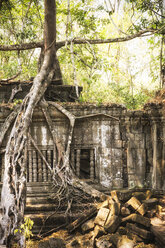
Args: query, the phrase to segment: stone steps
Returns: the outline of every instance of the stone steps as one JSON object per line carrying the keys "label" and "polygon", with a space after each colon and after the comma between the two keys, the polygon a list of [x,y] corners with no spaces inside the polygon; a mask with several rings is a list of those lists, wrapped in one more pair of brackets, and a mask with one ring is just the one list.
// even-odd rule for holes
{"label": "stone steps", "polygon": [[[50,199],[50,196],[53,191],[52,184],[48,182],[42,183],[37,183],[31,182],[33,183],[27,183],[27,194],[25,212],[25,217],[29,217],[30,219],[34,221],[34,225],[32,231],[33,234],[38,234],[41,230],[41,233],[45,233],[50,231],[51,230],[60,226],[61,225],[65,225],[79,217],[83,214],[83,211],[89,208],[89,204],[90,203],[85,200],[83,203],[75,202],[72,203],[71,213],[70,213],[66,216],[65,212],[67,208],[67,203],[66,203],[61,206],[60,205],[60,210],[58,210],[58,202],[55,202]],[[44,221],[45,225],[43,226]]]}
{"label": "stone steps", "polygon": [[66,215],[64,211],[57,212],[51,211],[45,213],[44,212],[40,213],[34,213],[33,211],[33,214],[25,213],[25,217],[27,217],[34,221],[34,225],[32,231],[32,233],[36,235],[40,232],[42,233],[51,232],[51,230],[57,228],[62,225],[67,225],[68,223],[73,221],[83,215],[81,214],[83,213],[76,212],[78,213],[70,214]]}

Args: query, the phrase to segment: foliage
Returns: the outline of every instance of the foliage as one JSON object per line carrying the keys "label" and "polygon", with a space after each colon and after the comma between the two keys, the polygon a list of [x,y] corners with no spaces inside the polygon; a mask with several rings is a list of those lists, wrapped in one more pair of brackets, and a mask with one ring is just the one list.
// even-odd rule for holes
{"label": "foliage", "polygon": [[[57,40],[66,40],[66,45],[58,51],[58,56],[65,84],[74,84],[75,79],[74,70],[75,69],[78,84],[84,87],[84,91],[81,97],[81,101],[93,101],[99,103],[107,101],[123,103],[130,108],[139,108],[148,97],[141,89],[155,88],[159,86],[160,52],[160,37],[156,35],[149,39],[148,48],[139,45],[141,41],[135,46],[133,41],[130,45],[124,44],[117,44],[91,45],[87,42],[82,45],[74,45],[73,39],[73,53],[67,42],[68,39],[78,38],[93,39],[101,39],[110,38],[132,34],[147,28],[156,30],[157,28],[161,34],[164,26],[161,16],[161,1],[141,0],[136,1],[132,0],[122,0],[115,11],[105,5],[106,1],[86,0],[87,1],[70,0],[70,5],[68,9],[68,0],[63,1],[57,0]],[[2,2],[0,14],[0,45],[7,44],[8,45],[27,42],[34,42],[42,39],[43,33],[44,12],[42,0],[13,0]],[[9,78],[21,71],[21,73],[17,78],[19,80],[28,80],[37,74],[38,58],[41,50],[39,49],[17,52],[0,52],[0,78]],[[146,56],[138,56],[139,51],[144,51],[148,59],[147,63],[142,59]],[[148,77],[144,79],[144,70],[145,66]],[[74,66],[72,56],[74,56]],[[130,49],[134,47],[134,51]],[[147,38],[142,39],[147,41]]]}
{"label": "foliage", "polygon": [[34,223],[30,218],[26,217],[24,218],[24,222],[20,227],[20,229],[16,229],[15,232],[15,234],[19,232],[24,234],[25,238],[28,239],[29,239],[33,236],[32,231],[33,225]]}

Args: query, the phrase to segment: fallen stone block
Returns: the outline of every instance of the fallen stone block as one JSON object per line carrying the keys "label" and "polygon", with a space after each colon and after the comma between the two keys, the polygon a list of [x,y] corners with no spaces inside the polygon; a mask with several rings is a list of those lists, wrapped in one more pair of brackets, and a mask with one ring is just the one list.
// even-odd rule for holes
{"label": "fallen stone block", "polygon": [[121,235],[126,235],[127,233],[127,229],[125,227],[121,226],[119,226],[117,230],[117,232]]}
{"label": "fallen stone block", "polygon": [[156,210],[154,209],[150,209],[152,210],[148,210],[146,213],[146,216],[149,218],[153,218],[155,216],[156,212]]}
{"label": "fallen stone block", "polygon": [[94,216],[95,216],[97,212],[97,208],[95,207],[94,206],[91,210],[79,218],[77,219],[73,222],[67,226],[67,229],[69,233],[73,232],[75,230],[85,222],[90,219]]}
{"label": "fallen stone block", "polygon": [[158,203],[158,199],[156,198],[152,198],[150,199],[141,201],[147,206],[148,210],[155,208]]}
{"label": "fallen stone block", "polygon": [[135,197],[140,201],[147,199],[146,198],[146,194],[143,192],[134,192],[133,191],[132,196]]}
{"label": "fallen stone block", "polygon": [[152,195],[152,192],[149,190],[147,190],[146,193],[146,200],[150,199]]}
{"label": "fallen stone block", "polygon": [[119,217],[115,215],[114,216],[110,216],[112,217],[108,219],[105,226],[104,227],[105,231],[109,233],[114,233],[119,226],[121,222]]}
{"label": "fallen stone block", "polygon": [[142,242],[145,240],[143,239],[139,236],[129,230],[127,230],[127,237],[132,240],[133,240],[137,243]]}
{"label": "fallen stone block", "polygon": [[100,203],[97,204],[97,209],[104,208],[109,208],[109,199],[105,200],[104,202]]}
{"label": "fallen stone block", "polygon": [[39,242],[39,243],[38,247],[41,248],[50,248],[49,240],[44,240],[46,241]]}
{"label": "fallen stone block", "polygon": [[109,241],[110,239],[110,234],[106,235],[104,235],[99,238],[94,241],[96,241],[95,244],[97,248],[109,248],[113,247],[113,244]]}
{"label": "fallen stone block", "polygon": [[64,241],[63,240],[59,238],[53,238],[55,237],[49,239],[49,243],[51,248],[65,248],[66,246]]}
{"label": "fallen stone block", "polygon": [[126,202],[125,205],[127,207],[131,206],[134,210],[136,210],[142,205],[140,201],[135,197],[131,197],[129,200],[129,201]]}
{"label": "fallen stone block", "polygon": [[121,236],[122,237],[118,240],[117,244],[117,248],[131,248],[135,247],[135,242],[127,237],[128,236],[125,235]]}
{"label": "fallen stone block", "polygon": [[128,208],[124,207],[122,207],[121,210],[121,215],[123,216],[127,216],[131,214],[130,210]]}
{"label": "fallen stone block", "polygon": [[111,204],[110,215],[113,216],[114,215],[118,216],[120,213],[120,205],[122,204],[118,203],[115,202]]}
{"label": "fallen stone block", "polygon": [[147,240],[147,241],[151,239],[151,232],[148,231],[144,229],[140,228],[135,224],[127,223],[126,228],[130,231],[134,233],[139,236],[145,240]]}
{"label": "fallen stone block", "polygon": [[94,239],[99,237],[105,234],[105,231],[103,227],[98,225],[96,225],[93,232],[93,238],[92,236],[93,241]]}
{"label": "fallen stone block", "polygon": [[66,246],[63,240],[59,238],[51,238],[48,240],[46,240],[39,243],[38,247],[41,248],[65,248]]}
{"label": "fallen stone block", "polygon": [[81,247],[85,247],[92,248],[94,247],[93,232],[94,231],[87,233],[86,235],[82,235],[82,238],[80,242],[81,243]]}
{"label": "fallen stone block", "polygon": [[110,210],[106,208],[100,208],[96,217],[94,221],[94,223],[100,225],[100,226],[104,226],[108,217],[108,216],[110,212]]}
{"label": "fallen stone block", "polygon": [[112,192],[111,190],[111,194],[112,198],[116,201],[114,202],[120,203],[118,196],[118,191],[114,190]]}
{"label": "fallen stone block", "polygon": [[83,233],[85,233],[93,229],[95,225],[94,220],[94,219],[95,218],[91,219],[84,223],[81,227]]}
{"label": "fallen stone block", "polygon": [[146,211],[147,213],[148,208],[144,202],[137,210],[137,212],[141,214],[142,216],[145,215]]}
{"label": "fallen stone block", "polygon": [[72,241],[70,245],[71,247],[76,248],[81,248],[81,246],[78,240],[76,240],[76,239]]}
{"label": "fallen stone block", "polygon": [[123,222],[131,221],[142,225],[146,227],[150,227],[151,223],[150,219],[146,217],[141,216],[141,215],[136,214],[132,214],[122,219],[122,223]]}
{"label": "fallen stone block", "polygon": [[111,234],[110,237],[109,241],[116,247],[117,247],[117,244],[120,238],[120,235],[117,233],[113,234]]}

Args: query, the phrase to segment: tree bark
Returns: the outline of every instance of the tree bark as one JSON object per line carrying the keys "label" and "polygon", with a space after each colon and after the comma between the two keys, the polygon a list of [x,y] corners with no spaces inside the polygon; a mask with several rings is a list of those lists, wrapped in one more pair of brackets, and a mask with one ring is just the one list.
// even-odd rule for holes
{"label": "tree bark", "polygon": [[25,174],[27,137],[28,135],[28,131],[31,121],[33,112],[35,107],[40,100],[56,72],[54,71],[56,68],[54,57],[56,56],[55,46],[51,46],[52,41],[54,41],[55,37],[55,33],[51,34],[51,29],[55,30],[55,18],[54,20],[55,12],[55,0],[45,0],[45,35],[44,39],[45,43],[45,54],[43,63],[40,71],[34,80],[33,85],[28,95],[24,99],[22,103],[17,116],[14,124],[6,147],[5,160],[5,167],[2,191],[1,195],[1,199],[2,211],[3,216],[1,220],[1,231],[0,244],[5,244],[10,248],[12,244],[12,240],[17,236],[20,247],[25,247],[25,240],[23,234],[19,232],[15,235],[15,230],[20,228],[21,223],[23,223],[25,201],[26,197],[26,179]]}

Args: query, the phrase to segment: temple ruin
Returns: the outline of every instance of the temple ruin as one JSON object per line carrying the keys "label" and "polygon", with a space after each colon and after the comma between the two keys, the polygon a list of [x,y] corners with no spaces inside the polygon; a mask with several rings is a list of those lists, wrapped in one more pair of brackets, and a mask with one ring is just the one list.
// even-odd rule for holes
{"label": "temple ruin", "polygon": [[[114,104],[101,105],[80,103],[74,101],[76,97],[75,87],[71,86],[63,86],[52,85],[48,89],[45,95],[45,99],[53,101],[61,101],[63,106],[70,112],[76,116],[76,120],[71,147],[70,159],[71,165],[77,175],[81,180],[85,180],[98,188],[102,188],[107,190],[141,188],[152,189],[161,191],[165,189],[165,105],[161,102],[149,103],[145,105],[143,110],[132,111],[127,110],[125,106]],[[38,193],[49,191],[49,186],[51,183],[51,176],[43,160],[31,142],[28,140],[27,178],[27,188],[28,192],[34,199]],[[35,110],[30,129],[31,135],[53,169],[55,162],[52,137],[39,105]],[[53,122],[53,127],[59,139],[65,148],[69,125],[69,121],[65,115],[58,110],[52,105],[48,110]],[[7,103],[10,97],[12,89],[20,84],[16,82],[17,83],[1,86],[0,91],[0,103]],[[0,179],[2,185],[4,165],[4,155],[3,151],[7,141],[8,133],[2,145],[0,156]],[[1,104],[0,111],[0,128],[4,122],[11,111]],[[30,86],[26,84],[22,86],[23,90],[15,95],[15,98],[20,99],[24,97]],[[83,90],[79,87],[79,91]]]}

